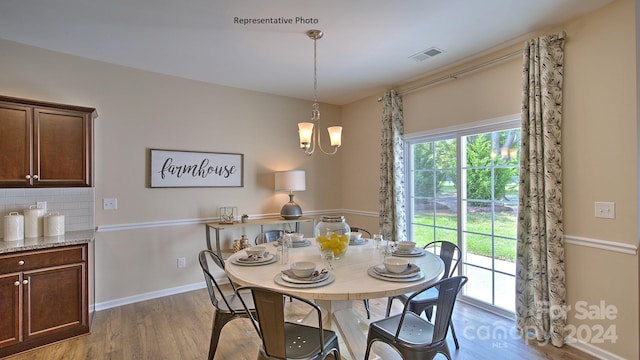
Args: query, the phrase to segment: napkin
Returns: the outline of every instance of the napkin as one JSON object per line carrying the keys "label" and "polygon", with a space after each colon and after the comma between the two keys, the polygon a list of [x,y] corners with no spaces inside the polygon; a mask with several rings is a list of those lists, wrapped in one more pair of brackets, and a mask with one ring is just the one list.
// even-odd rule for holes
{"label": "napkin", "polygon": [[417,273],[421,270],[420,269],[417,265],[413,264],[409,264],[408,268],[403,271],[404,272],[398,273],[393,273],[387,270],[384,266],[385,265],[378,265],[374,267],[375,271],[381,274],[398,275],[407,275]]}
{"label": "napkin", "polygon": [[243,257],[238,258],[238,261],[247,262],[260,261],[265,259],[269,254],[270,253],[266,252],[264,254],[260,256],[254,255],[250,255]]}
{"label": "napkin", "polygon": [[282,270],[282,273],[293,279],[302,280],[316,280],[320,281],[328,276],[328,271],[324,268],[320,273],[314,272],[311,276],[305,277],[301,277],[297,276],[289,269],[284,269],[286,270]]}

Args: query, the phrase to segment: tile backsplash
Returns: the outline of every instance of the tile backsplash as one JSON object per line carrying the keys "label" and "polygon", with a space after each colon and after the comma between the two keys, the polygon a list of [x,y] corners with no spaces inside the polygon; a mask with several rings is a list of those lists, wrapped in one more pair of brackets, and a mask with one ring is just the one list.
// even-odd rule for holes
{"label": "tile backsplash", "polygon": [[9,189],[5,188],[0,190],[0,214],[2,214],[2,221],[0,221],[0,237],[4,237],[4,217],[11,212],[18,212],[23,215],[23,209],[27,209],[32,205],[36,205],[37,202],[46,201],[47,205],[47,213],[55,212],[65,216],[65,231],[72,231],[93,229],[95,226],[94,222],[95,188],[67,188]]}

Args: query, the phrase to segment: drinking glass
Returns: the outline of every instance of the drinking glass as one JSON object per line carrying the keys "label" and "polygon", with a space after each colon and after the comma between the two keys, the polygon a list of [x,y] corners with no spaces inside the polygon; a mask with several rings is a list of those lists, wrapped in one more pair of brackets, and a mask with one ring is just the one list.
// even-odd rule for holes
{"label": "drinking glass", "polygon": [[383,238],[382,234],[374,234],[373,237],[374,249],[380,249],[382,244]]}
{"label": "drinking glass", "polygon": [[332,250],[324,250],[322,251],[321,252],[321,256],[323,263],[323,267],[327,269],[332,270],[334,269],[334,266],[335,256]]}
{"label": "drinking glass", "polygon": [[280,264],[288,264],[289,262],[289,250],[291,246],[291,238],[289,234],[285,234],[282,239],[281,243],[277,245],[277,251],[278,259]]}

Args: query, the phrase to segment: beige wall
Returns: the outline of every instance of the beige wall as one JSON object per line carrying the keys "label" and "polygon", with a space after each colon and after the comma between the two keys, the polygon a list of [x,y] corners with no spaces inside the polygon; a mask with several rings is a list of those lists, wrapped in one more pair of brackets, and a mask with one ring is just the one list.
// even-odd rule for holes
{"label": "beige wall", "polygon": [[[311,102],[218,86],[98,62],[0,40],[0,94],[12,96],[95,107],[99,111],[95,126],[95,168],[96,224],[99,228],[96,241],[96,302],[104,306],[148,293],[157,294],[165,289],[204,283],[197,261],[197,252],[205,247],[205,226],[197,222],[216,217],[219,206],[237,206],[240,212],[255,216],[268,216],[278,214],[282,205],[288,201],[287,194],[274,192],[273,171],[296,169],[307,170],[307,191],[295,195],[304,212],[312,213],[340,206],[340,153],[333,157],[318,155],[309,158],[298,148],[296,122],[309,119]],[[244,188],[202,188],[156,189],[146,188],[148,148],[244,153]],[[325,123],[340,124],[340,109],[336,106],[320,105]],[[103,211],[100,205],[105,197],[118,198],[118,211]],[[239,233],[226,230],[221,233],[227,249]],[[187,268],[178,270],[175,263],[178,257],[186,257]],[[250,227],[247,232],[252,238],[259,229]],[[345,138],[353,135],[345,128]]]}
{"label": "beige wall", "polygon": [[[580,300],[599,307],[601,301],[618,309],[616,320],[577,320],[575,311],[569,312],[570,327],[586,327],[595,334],[594,326],[601,325],[606,329],[613,325],[618,337],[616,342],[581,344],[576,345],[601,357],[639,358],[638,269],[638,253],[627,254],[623,251],[637,249],[638,229],[637,174],[638,168],[637,137],[635,4],[633,0],[619,0],[600,10],[547,32],[551,33],[566,30],[563,135],[563,182],[565,234],[570,243],[565,246],[568,300],[573,309]],[[403,96],[406,134],[415,133],[520,113],[521,57],[516,57],[494,66],[408,94]],[[356,125],[368,133],[372,130],[362,125],[380,116],[380,108],[372,97],[343,107],[342,112],[346,128]],[[344,199],[361,199],[366,189],[368,197],[377,195],[377,189],[362,188],[357,178],[345,177],[343,183]],[[611,201],[616,203],[616,218],[612,220],[596,219],[594,213],[594,201]],[[518,44],[514,47],[497,52],[424,80],[436,79],[447,73],[506,54],[523,45]],[[372,149],[359,147],[343,155],[343,159],[365,159]],[[361,173],[374,178],[378,173],[377,164],[370,163]],[[613,251],[588,246],[593,239],[597,243],[613,245]]]}

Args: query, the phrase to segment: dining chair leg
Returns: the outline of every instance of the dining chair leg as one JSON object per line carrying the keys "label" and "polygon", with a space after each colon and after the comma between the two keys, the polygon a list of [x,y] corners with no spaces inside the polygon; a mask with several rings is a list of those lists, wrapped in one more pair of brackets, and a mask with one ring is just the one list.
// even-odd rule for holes
{"label": "dining chair leg", "polygon": [[211,335],[209,352],[208,356],[208,360],[213,360],[217,349],[217,347],[222,330],[224,326],[229,319],[223,314],[216,312],[214,316],[213,325]]}
{"label": "dining chair leg", "polygon": [[363,300],[367,316],[367,319],[370,319],[370,307],[368,298]]}
{"label": "dining chair leg", "polygon": [[385,315],[385,317],[389,317],[392,305],[392,303],[395,298],[396,297],[388,297],[386,310]]}
{"label": "dining chair leg", "polygon": [[452,321],[450,324],[451,333],[454,340],[455,345],[456,349],[460,349],[457,337],[455,331],[454,326]]}

